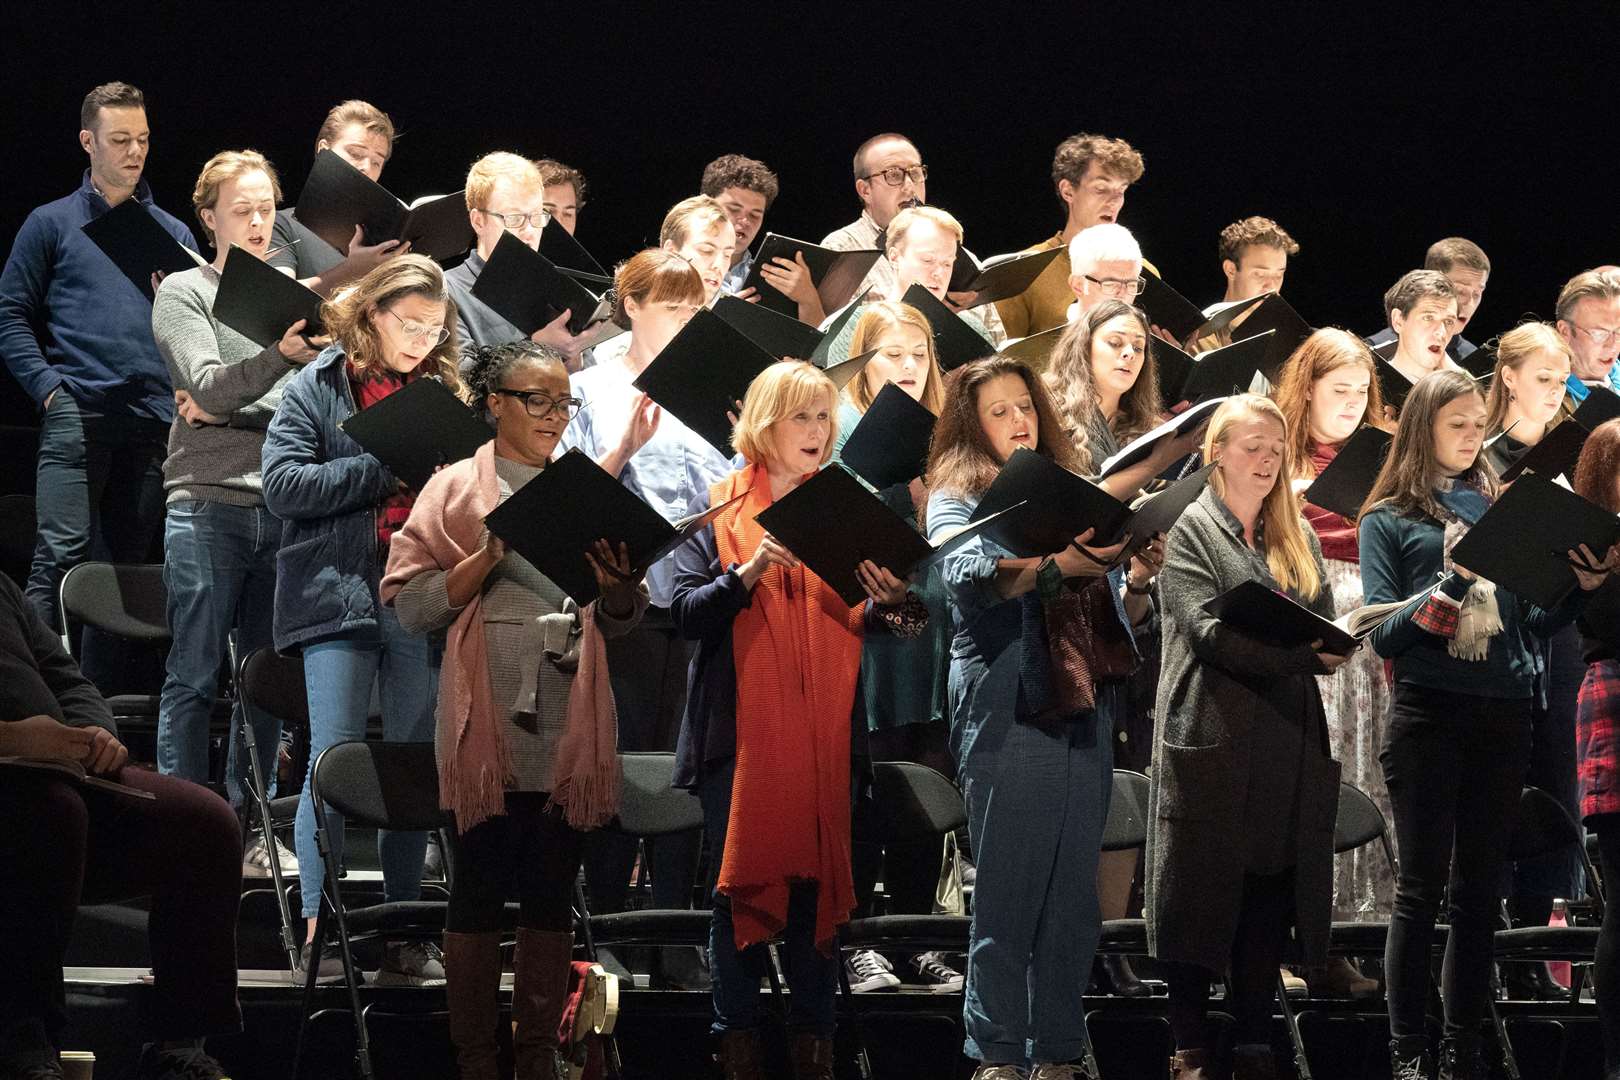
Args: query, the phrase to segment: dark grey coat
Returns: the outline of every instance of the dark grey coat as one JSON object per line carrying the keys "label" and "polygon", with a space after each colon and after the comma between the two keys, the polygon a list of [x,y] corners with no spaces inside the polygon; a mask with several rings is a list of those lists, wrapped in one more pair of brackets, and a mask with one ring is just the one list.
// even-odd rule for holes
{"label": "dark grey coat", "polygon": [[[1326,671],[1309,646],[1282,648],[1264,643],[1224,625],[1203,611],[1204,602],[1249,579],[1277,588],[1262,555],[1247,546],[1237,520],[1208,488],[1168,534],[1165,564],[1158,579],[1163,623],[1163,658],[1157,700],[1145,883],[1149,948],[1154,957],[1226,971],[1238,922],[1247,852],[1256,848],[1256,831],[1269,833],[1260,847],[1289,852],[1295,868],[1296,931],[1305,963],[1323,964],[1331,918],[1333,834],[1340,767],[1329,755],[1326,725],[1314,676]],[[1252,784],[1276,791],[1279,774],[1292,797],[1273,807],[1247,797]],[[1310,607],[1326,618],[1333,616],[1331,593],[1324,587]],[[1295,732],[1304,733],[1289,740],[1294,749],[1280,754],[1269,739]],[[1313,530],[1304,529],[1324,582],[1320,552]]]}

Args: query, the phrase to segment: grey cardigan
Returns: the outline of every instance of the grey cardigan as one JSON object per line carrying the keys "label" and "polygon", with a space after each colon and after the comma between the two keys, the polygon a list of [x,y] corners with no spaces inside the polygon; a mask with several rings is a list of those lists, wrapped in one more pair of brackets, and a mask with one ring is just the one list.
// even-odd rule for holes
{"label": "grey cardigan", "polygon": [[[1246,544],[1236,519],[1208,488],[1167,536],[1165,565],[1158,579],[1163,627],[1163,657],[1157,699],[1145,880],[1149,950],[1156,958],[1192,963],[1220,973],[1228,967],[1239,917],[1245,869],[1246,830],[1256,828],[1254,808],[1245,806],[1251,770],[1279,768],[1279,757],[1261,739],[1280,724],[1300,724],[1304,737],[1298,756],[1280,766],[1298,771],[1293,803],[1260,820],[1293,832],[1284,840],[1294,852],[1296,934],[1306,963],[1323,964],[1331,918],[1333,833],[1340,767],[1329,755],[1326,725],[1314,676],[1326,672],[1310,646],[1271,646],[1225,625],[1203,611],[1203,603],[1242,582],[1256,578],[1277,589],[1262,556]],[[1308,607],[1331,619],[1332,597],[1325,585]],[[1325,584],[1319,546],[1312,529],[1303,529]]]}

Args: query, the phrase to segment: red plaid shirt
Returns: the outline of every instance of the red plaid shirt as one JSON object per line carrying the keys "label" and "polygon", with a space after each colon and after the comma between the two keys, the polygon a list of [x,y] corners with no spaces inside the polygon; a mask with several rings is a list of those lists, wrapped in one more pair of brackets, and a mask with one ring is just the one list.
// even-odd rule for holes
{"label": "red plaid shirt", "polygon": [[[417,371],[403,375],[385,369],[362,373],[357,372],[351,361],[346,368],[358,410],[364,410],[402,388],[417,377]],[[393,534],[404,527],[415,499],[415,494],[407,491],[397,491],[380,502],[376,510],[377,537],[380,552],[386,553]]]}

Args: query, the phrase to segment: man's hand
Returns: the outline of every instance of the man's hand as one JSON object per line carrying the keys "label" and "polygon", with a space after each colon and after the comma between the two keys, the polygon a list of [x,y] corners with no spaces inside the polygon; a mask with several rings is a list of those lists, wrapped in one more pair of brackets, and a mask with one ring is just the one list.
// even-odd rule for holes
{"label": "man's hand", "polygon": [[8,756],[73,760],[84,764],[88,763],[94,732],[106,733],[103,728],[71,727],[43,714],[38,714],[13,722],[0,722],[0,755]]}
{"label": "man's hand", "polygon": [[186,390],[175,390],[174,398],[178,414],[192,427],[213,426],[223,426],[226,421],[216,417],[202,409]]}
{"label": "man's hand", "polygon": [[409,243],[391,239],[375,245],[365,245],[363,226],[357,225],[346,252],[348,259],[356,276],[362,276],[390,258],[408,253],[410,249]]}
{"label": "man's hand", "polygon": [[301,366],[314,359],[322,349],[331,343],[330,335],[320,335],[313,338],[306,338],[302,332],[307,323],[307,319],[299,319],[287,329],[278,343],[278,351],[288,363]]}
{"label": "man's hand", "polygon": [[820,299],[809,269],[802,252],[796,252],[792,260],[778,256],[761,266],[760,275],[765,282],[797,303],[802,304]]}
{"label": "man's hand", "polygon": [[958,314],[976,305],[979,294],[977,291],[962,291],[960,292],[948,292],[946,296],[946,305]]}
{"label": "man's hand", "polygon": [[87,729],[91,734],[91,741],[85,762],[86,771],[95,775],[108,775],[116,772],[124,766],[128,759],[128,751],[120,741],[104,728],[95,727]]}

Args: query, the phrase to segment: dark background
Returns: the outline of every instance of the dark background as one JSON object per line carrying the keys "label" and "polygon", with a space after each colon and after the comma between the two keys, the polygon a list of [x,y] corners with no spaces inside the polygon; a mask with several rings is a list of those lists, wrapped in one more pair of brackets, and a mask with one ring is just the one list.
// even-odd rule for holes
{"label": "dark background", "polygon": [[[1482,244],[1494,263],[1487,294],[1468,336],[1479,342],[1531,313],[1548,316],[1559,285],[1579,269],[1620,260],[1616,234],[1615,10],[1611,5],[1423,8],[1418,6],[1070,4],[965,5],[641,4],[251,6],[28,4],[12,5],[0,47],[1,250],[33,206],[71,191],[85,163],[76,141],[78,103],[91,85],[120,77],[145,90],[153,139],[147,174],[159,203],[189,222],[189,191],[201,162],[218,149],[255,146],[279,165],[288,201],[295,200],[324,110],[345,97],[365,97],[389,112],[402,132],[382,182],[402,198],[459,189],[469,162],[493,148],[559,158],[583,170],[591,184],[578,235],[607,264],[653,239],[666,207],[695,191],[704,163],[732,150],[766,160],[783,182],[765,228],[813,240],[856,216],[850,155],[864,137],[889,128],[910,134],[930,167],[929,200],[956,213],[981,257],[1049,237],[1062,219],[1048,176],[1052,147],[1071,132],[1094,131],[1130,139],[1147,163],[1121,217],[1168,280],[1200,305],[1222,295],[1216,240],[1222,225],[1253,212],[1277,218],[1301,244],[1284,289],[1306,320],[1369,332],[1382,325],[1381,292],[1437,238],[1460,233]],[[14,383],[0,378],[0,422],[32,422]]]}

